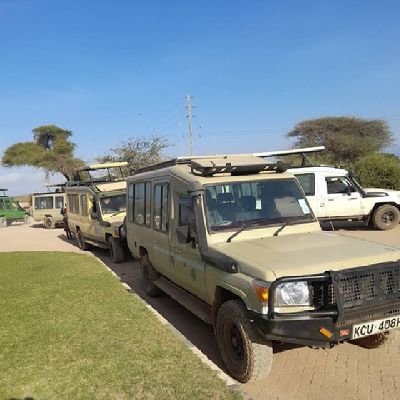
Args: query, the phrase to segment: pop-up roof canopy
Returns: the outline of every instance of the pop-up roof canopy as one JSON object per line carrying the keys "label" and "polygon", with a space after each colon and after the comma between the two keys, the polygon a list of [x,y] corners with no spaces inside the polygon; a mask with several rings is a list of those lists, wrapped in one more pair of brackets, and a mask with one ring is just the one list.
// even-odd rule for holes
{"label": "pop-up roof canopy", "polygon": [[114,163],[109,163],[88,165],[81,167],[75,169],[73,181],[67,182],[67,186],[78,185],[92,185],[100,183],[107,183],[111,182],[124,181],[126,177],[123,168],[129,164],[126,162],[112,162]]}

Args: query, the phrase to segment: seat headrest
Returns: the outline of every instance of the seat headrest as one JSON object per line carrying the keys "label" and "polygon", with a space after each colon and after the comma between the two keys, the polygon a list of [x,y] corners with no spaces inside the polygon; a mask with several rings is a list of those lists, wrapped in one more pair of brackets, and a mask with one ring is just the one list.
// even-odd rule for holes
{"label": "seat headrest", "polygon": [[249,211],[255,210],[256,208],[256,198],[253,196],[242,196],[240,199],[241,206],[242,206],[244,210]]}
{"label": "seat headrest", "polygon": [[220,203],[224,203],[233,202],[234,199],[233,194],[234,193],[228,192],[226,193],[221,193],[217,194],[217,202]]}

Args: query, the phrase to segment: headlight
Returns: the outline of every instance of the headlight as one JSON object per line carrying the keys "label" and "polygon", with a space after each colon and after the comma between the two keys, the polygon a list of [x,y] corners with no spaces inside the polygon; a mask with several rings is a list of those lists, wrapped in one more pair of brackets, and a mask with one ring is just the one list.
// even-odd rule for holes
{"label": "headlight", "polygon": [[286,282],[278,285],[276,289],[276,293],[275,306],[279,307],[282,306],[310,306],[310,295],[309,290],[308,283],[303,281],[298,281],[296,282]]}

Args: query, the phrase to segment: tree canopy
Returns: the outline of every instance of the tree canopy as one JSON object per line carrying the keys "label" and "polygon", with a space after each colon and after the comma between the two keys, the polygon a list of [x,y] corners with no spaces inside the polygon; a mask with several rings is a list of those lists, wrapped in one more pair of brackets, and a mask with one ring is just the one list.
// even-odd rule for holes
{"label": "tree canopy", "polygon": [[354,171],[361,184],[365,187],[374,187],[400,190],[400,158],[391,154],[373,154],[360,158],[354,165]]}
{"label": "tree canopy", "polygon": [[61,173],[67,180],[71,177],[74,169],[78,166],[83,165],[83,161],[74,157],[75,144],[69,140],[72,135],[71,131],[63,129],[55,125],[45,125],[33,129],[33,142],[22,142],[16,143],[5,150],[2,159],[2,163],[4,167],[25,166],[31,166],[44,169],[48,173]]}
{"label": "tree canopy", "polygon": [[167,142],[163,137],[157,136],[151,136],[150,138],[142,137],[133,137],[124,142],[118,147],[110,149],[110,153],[106,155],[98,157],[96,160],[101,163],[108,162],[127,161],[129,165],[129,168],[134,170],[143,167],[157,163],[163,160],[162,151],[170,145]]}
{"label": "tree canopy", "polygon": [[393,136],[386,122],[382,120],[373,119],[371,120],[353,117],[325,117],[317,119],[306,120],[299,123],[289,132],[287,133],[287,137],[295,139],[295,147],[308,147],[324,145],[327,149],[318,156],[318,161],[328,163],[338,164],[346,166],[351,165],[356,161],[362,157],[381,151],[392,144],[393,140]]}

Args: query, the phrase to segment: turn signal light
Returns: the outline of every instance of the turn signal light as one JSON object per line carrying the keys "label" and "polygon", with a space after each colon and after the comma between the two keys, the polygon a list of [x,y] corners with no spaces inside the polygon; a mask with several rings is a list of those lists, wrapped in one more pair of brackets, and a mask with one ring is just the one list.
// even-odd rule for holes
{"label": "turn signal light", "polygon": [[269,289],[270,288],[268,288],[260,282],[254,281],[253,283],[253,287],[259,301],[264,303],[268,301]]}

